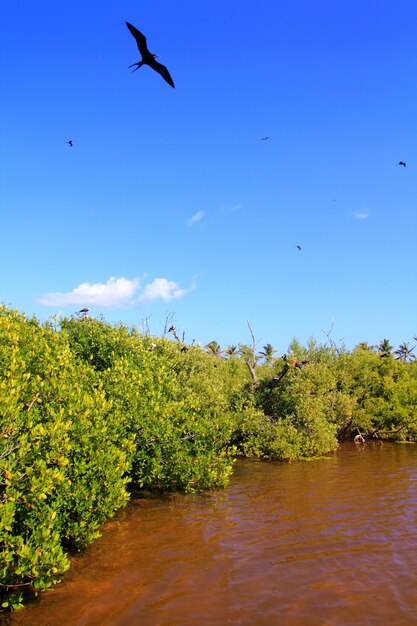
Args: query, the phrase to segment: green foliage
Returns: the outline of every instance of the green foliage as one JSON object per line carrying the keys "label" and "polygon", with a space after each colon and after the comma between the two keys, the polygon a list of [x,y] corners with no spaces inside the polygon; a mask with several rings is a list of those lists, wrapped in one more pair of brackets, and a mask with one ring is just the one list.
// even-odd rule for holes
{"label": "green foliage", "polygon": [[[208,487],[225,485],[233,464],[233,448],[229,443],[230,422],[233,409],[234,396],[221,373],[226,362],[222,359],[214,359],[199,348],[193,347],[183,350],[180,344],[167,340],[138,335],[133,329],[128,333],[124,327],[109,328],[103,321],[65,320],[62,326],[68,334],[71,347],[78,357],[101,371],[101,379],[106,395],[118,412],[122,431],[126,433],[132,443],[130,482],[136,486],[157,489],[180,489],[186,492],[200,491]],[[99,347],[104,336],[104,346]],[[234,380],[233,389],[237,386]]]}
{"label": "green foliage", "polygon": [[[336,428],[331,418],[328,394],[335,389],[335,381],[330,368],[326,363],[307,364],[300,368],[293,366],[293,361],[281,360],[276,362],[272,368],[263,368],[263,377],[256,392],[256,403],[269,418],[281,440],[287,437],[290,445],[291,456],[286,455],[278,458],[301,458],[322,455],[337,448],[336,433]],[[300,349],[299,354],[303,356]]]}
{"label": "green foliage", "polygon": [[[143,353],[139,365],[128,359],[120,359],[113,368],[105,373],[104,382],[107,391],[123,415],[126,429],[132,437],[134,448],[132,459],[131,481],[137,486],[158,489],[180,489],[187,492],[201,490],[213,485],[224,485],[231,468],[231,455],[227,443],[227,423],[221,414],[217,414],[218,408],[214,402],[210,413],[204,410],[204,398],[197,399],[187,378],[181,386],[174,365],[189,359],[189,353],[180,353],[176,345],[163,339],[154,351]],[[204,355],[205,359],[212,360]]]}
{"label": "green foliage", "polygon": [[362,346],[351,352],[317,344],[312,338],[305,347],[294,338],[286,359],[275,359],[271,344],[264,345],[262,366],[250,346],[229,347],[223,359],[219,344],[212,342],[205,349],[162,338],[155,338],[122,325],[114,326],[93,318],[61,319],[59,327],[39,323],[5,307],[0,307],[0,538],[1,556],[0,601],[6,609],[20,607],[25,589],[43,590],[57,582],[69,566],[68,552],[84,548],[98,535],[100,525],[129,500],[129,489],[178,490],[188,493],[226,486],[237,454],[255,458],[290,460],[320,456],[336,449],[338,437],[353,436],[359,428],[365,435],[407,440],[417,440],[417,364],[410,352],[397,361],[385,339],[378,354]]}
{"label": "green foliage", "polygon": [[[141,339],[135,328],[130,329],[122,325],[112,327],[103,320],[97,320],[93,318],[86,317],[82,318],[61,319],[61,329],[66,332],[72,352],[82,360],[88,362],[96,370],[100,372],[111,368],[118,358],[132,354],[135,349],[135,345]],[[152,342],[147,338],[148,344]]]}
{"label": "green foliage", "polygon": [[3,307],[0,311],[0,458],[2,463],[0,481],[0,542],[2,553],[2,588],[3,601],[18,605],[21,590],[27,587],[43,589],[58,581],[69,565],[64,546],[83,547],[96,536],[100,525],[128,500],[125,475],[129,467],[127,454],[113,434],[117,430],[118,416],[104,396],[100,381],[91,366],[80,367],[72,356],[66,336]]}
{"label": "green foliage", "polygon": [[402,440],[415,440],[417,435],[417,396],[416,363],[407,363],[395,360],[389,353],[382,358],[377,354],[360,348],[354,350],[351,355],[346,355],[338,363],[338,374],[339,383],[355,401],[352,413],[352,426],[357,427],[369,436]]}

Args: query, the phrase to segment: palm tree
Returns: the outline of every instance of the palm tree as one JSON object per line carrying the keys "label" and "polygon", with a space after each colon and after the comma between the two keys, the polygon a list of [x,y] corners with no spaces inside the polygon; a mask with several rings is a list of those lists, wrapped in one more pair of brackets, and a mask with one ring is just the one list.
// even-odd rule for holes
{"label": "palm tree", "polygon": [[415,359],[417,357],[411,352],[414,350],[415,346],[414,345],[411,349],[409,346],[407,342],[403,342],[399,347],[394,353],[394,354],[399,355],[395,358],[404,362],[407,362]]}
{"label": "palm tree", "polygon": [[253,360],[253,352],[251,347],[245,344],[239,344],[239,350],[238,348],[239,353],[243,359],[244,360]]}
{"label": "palm tree", "polygon": [[225,351],[223,352],[230,358],[231,358],[238,355],[239,350],[238,346],[233,345],[229,345]]}
{"label": "palm tree", "polygon": [[384,340],[380,340],[380,342],[377,348],[378,352],[381,357],[385,357],[389,355],[394,347],[390,345],[390,344],[388,339],[382,339]]}
{"label": "palm tree", "polygon": [[265,363],[266,365],[270,365],[274,360],[274,356],[273,356],[276,351],[270,343],[267,343],[264,347],[263,345],[263,350],[259,352],[259,356],[265,358]]}
{"label": "palm tree", "polygon": [[373,351],[374,347],[366,342],[360,342],[356,347],[357,349],[367,351]]}
{"label": "palm tree", "polygon": [[217,357],[218,358],[220,358],[222,351],[220,346],[217,342],[213,340],[205,346],[207,352]]}

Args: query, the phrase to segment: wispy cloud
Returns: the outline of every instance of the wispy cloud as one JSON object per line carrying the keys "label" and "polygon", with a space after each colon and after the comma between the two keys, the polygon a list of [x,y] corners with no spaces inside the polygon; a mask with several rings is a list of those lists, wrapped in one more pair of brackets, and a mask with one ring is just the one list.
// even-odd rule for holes
{"label": "wispy cloud", "polygon": [[226,214],[235,212],[239,210],[243,207],[243,204],[242,203],[238,203],[230,207],[222,207],[218,210],[222,213],[226,213]]}
{"label": "wispy cloud", "polygon": [[206,213],[205,211],[201,210],[199,210],[188,220],[187,224],[190,225],[191,225],[198,222],[202,220]]}
{"label": "wispy cloud", "polygon": [[91,284],[87,282],[81,284],[69,292],[44,293],[38,300],[39,304],[56,307],[79,306],[94,306],[109,309],[120,309],[160,300],[167,302],[173,299],[182,297],[192,289],[195,285],[187,289],[182,289],[176,282],[163,278],[158,278],[144,286],[140,295],[141,286],[139,278],[130,279],[110,277],[106,283],[95,283]]}
{"label": "wispy cloud", "polygon": [[356,220],[364,220],[368,218],[369,217],[369,213],[367,209],[362,209],[354,212],[353,214]]}

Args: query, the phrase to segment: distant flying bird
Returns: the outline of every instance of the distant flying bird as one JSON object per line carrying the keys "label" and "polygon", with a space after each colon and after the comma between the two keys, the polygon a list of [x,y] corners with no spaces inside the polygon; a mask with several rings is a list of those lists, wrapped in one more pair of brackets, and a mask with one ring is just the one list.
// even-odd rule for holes
{"label": "distant flying bird", "polygon": [[401,161],[396,165],[406,167],[406,163],[403,161]]}
{"label": "distant flying bird", "polygon": [[65,143],[69,144],[70,147],[73,147],[73,142],[74,141],[70,140]]}
{"label": "distant flying bird", "polygon": [[137,66],[135,71],[145,64],[149,66],[163,77],[168,84],[174,88],[175,86],[167,68],[155,60],[157,55],[151,54],[147,47],[146,38],[141,32],[128,22],[126,22],[127,27],[135,39],[140,53],[142,57],[142,60],[131,65],[129,67]]}
{"label": "distant flying bird", "polygon": [[261,140],[262,141],[268,140],[269,138],[269,136],[265,136],[267,137],[262,137]]}
{"label": "distant flying bird", "polygon": [[297,251],[301,251],[301,249],[302,249],[300,245],[296,245],[295,247],[299,250]]}
{"label": "distant flying bird", "polygon": [[81,315],[87,316],[88,312],[89,314],[90,309],[88,308],[84,308],[82,309],[76,313],[81,314],[83,314]]}

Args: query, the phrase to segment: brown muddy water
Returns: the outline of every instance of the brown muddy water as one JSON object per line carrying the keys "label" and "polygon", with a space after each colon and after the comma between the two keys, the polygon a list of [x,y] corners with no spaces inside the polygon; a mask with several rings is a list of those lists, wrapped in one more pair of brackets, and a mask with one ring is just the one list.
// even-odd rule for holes
{"label": "brown muddy water", "polygon": [[386,444],[360,446],[345,444],[326,460],[288,464],[238,461],[229,488],[201,496],[172,495],[161,498],[137,499],[105,526],[102,535],[86,553],[73,559],[71,569],[62,583],[12,618],[11,626],[132,626],[268,625],[296,626],[388,624],[392,626],[417,623],[417,445]]}

